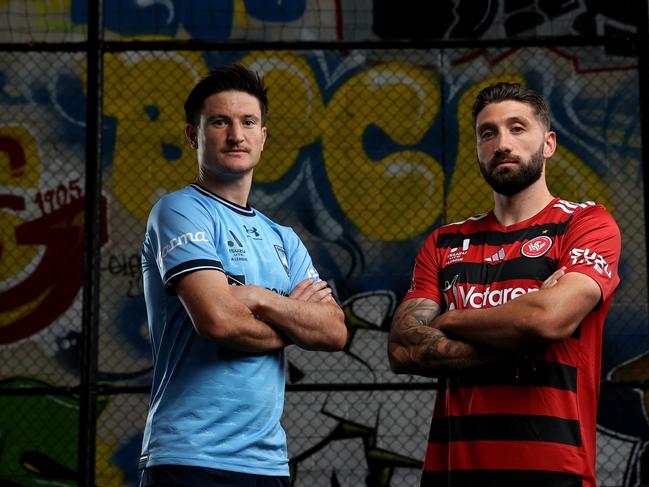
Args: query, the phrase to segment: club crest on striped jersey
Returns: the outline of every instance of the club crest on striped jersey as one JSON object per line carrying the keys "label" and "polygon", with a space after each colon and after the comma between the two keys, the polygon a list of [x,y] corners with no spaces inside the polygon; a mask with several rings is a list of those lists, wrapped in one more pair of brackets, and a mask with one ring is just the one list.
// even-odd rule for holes
{"label": "club crest on striped jersey", "polygon": [[542,256],[547,253],[552,246],[553,242],[552,238],[544,235],[542,236],[538,236],[532,239],[525,243],[521,247],[521,254],[526,257],[531,258],[537,258]]}
{"label": "club crest on striped jersey", "polygon": [[284,248],[278,245],[274,245],[277,255],[288,276],[290,277],[290,272],[287,257]]}

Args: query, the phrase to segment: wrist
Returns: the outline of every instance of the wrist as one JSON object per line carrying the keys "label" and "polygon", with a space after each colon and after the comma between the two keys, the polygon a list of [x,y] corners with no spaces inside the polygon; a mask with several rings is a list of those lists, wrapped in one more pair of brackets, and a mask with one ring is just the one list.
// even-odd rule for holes
{"label": "wrist", "polygon": [[461,312],[457,310],[453,310],[451,311],[447,311],[443,313],[436,317],[432,324],[436,328],[444,332],[450,331],[452,327],[453,321],[457,313]]}

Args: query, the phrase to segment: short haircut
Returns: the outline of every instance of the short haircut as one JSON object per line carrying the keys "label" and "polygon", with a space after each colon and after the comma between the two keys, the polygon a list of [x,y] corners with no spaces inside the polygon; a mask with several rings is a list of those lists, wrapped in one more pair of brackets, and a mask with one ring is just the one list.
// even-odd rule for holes
{"label": "short haircut", "polygon": [[247,93],[257,98],[260,104],[262,125],[265,126],[268,107],[267,90],[262,79],[254,72],[239,64],[232,64],[219,67],[209,72],[207,76],[196,84],[189,94],[184,106],[185,114],[187,123],[194,126],[198,125],[205,100],[211,95],[225,91],[238,91]]}
{"label": "short haircut", "polygon": [[472,109],[473,125],[475,131],[478,114],[489,104],[510,100],[521,102],[531,106],[537,118],[547,131],[550,129],[550,115],[549,110],[542,96],[534,90],[523,88],[517,83],[498,82],[498,83],[490,85],[481,90],[476,99]]}

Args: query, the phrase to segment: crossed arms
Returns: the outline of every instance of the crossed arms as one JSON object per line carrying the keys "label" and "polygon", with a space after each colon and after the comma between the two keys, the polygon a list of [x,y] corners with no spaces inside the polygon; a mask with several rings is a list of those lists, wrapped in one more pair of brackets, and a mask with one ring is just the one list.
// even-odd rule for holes
{"label": "crossed arms", "polygon": [[432,377],[450,374],[495,361],[510,352],[521,352],[567,339],[591,310],[599,303],[602,295],[600,287],[592,278],[577,272],[566,273],[563,267],[549,277],[538,292],[532,292],[492,308],[453,310],[441,314],[440,306],[434,301],[424,298],[415,298],[404,301],[395,312],[388,343],[388,353],[392,370],[397,373],[410,373]]}
{"label": "crossed arms", "polygon": [[288,298],[258,286],[229,286],[225,274],[215,270],[200,270],[183,277],[176,285],[176,292],[200,336],[212,339],[234,349],[247,352],[263,352],[275,350],[294,343],[302,348],[313,350],[341,350],[345,345],[347,334],[342,311],[331,295],[331,289],[326,286],[326,282],[307,279],[298,284]]}

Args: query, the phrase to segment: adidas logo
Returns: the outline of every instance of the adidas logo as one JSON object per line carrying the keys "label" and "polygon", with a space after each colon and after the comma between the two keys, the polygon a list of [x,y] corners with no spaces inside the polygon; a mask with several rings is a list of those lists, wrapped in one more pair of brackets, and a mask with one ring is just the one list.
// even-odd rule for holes
{"label": "adidas logo", "polygon": [[504,260],[505,256],[505,253],[504,248],[500,248],[498,252],[494,253],[492,256],[485,258],[486,263],[487,262],[498,262]]}

